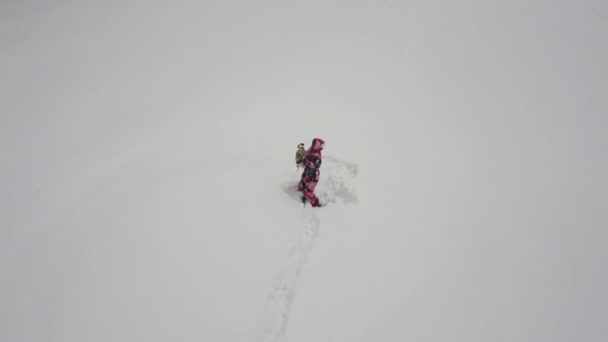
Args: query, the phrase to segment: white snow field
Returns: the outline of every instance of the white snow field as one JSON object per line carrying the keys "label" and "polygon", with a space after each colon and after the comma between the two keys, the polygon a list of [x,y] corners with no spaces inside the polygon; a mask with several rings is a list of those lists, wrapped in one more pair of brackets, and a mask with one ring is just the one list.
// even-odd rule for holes
{"label": "white snow field", "polygon": [[[191,1],[67,1],[3,0],[0,11],[0,342],[218,341],[480,341],[608,341],[608,1],[422,1]],[[326,140],[318,194],[327,205],[319,209],[303,206],[294,191],[299,175],[293,161],[297,143],[309,144],[315,136]]]}

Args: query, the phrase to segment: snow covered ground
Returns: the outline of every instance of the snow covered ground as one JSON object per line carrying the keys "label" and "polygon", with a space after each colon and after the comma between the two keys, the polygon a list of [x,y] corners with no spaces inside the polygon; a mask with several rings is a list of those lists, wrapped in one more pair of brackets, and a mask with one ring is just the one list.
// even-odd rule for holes
{"label": "snow covered ground", "polygon": [[[0,10],[0,341],[578,341],[608,340],[608,6],[605,1],[391,1],[67,1],[4,1]],[[291,191],[300,177],[293,162],[296,145],[318,136],[326,140],[319,193],[328,205],[320,209],[304,208]]]}

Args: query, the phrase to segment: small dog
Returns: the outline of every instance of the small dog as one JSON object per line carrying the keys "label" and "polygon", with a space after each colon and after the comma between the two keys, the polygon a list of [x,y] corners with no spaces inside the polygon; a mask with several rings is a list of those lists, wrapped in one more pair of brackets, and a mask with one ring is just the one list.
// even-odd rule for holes
{"label": "small dog", "polygon": [[304,147],[304,143],[300,143],[297,147],[297,151],[295,156],[295,160],[297,168],[298,171],[300,166],[302,165],[302,161],[304,157],[306,151]]}

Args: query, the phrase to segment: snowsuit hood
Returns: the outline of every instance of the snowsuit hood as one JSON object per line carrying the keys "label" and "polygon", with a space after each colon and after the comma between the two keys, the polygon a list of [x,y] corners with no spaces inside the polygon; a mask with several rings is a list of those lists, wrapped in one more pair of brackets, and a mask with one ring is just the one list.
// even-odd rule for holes
{"label": "snowsuit hood", "polygon": [[319,153],[320,155],[320,151],[324,148],[325,143],[324,140],[323,140],[319,138],[316,138],[312,140],[311,146],[308,151],[311,152]]}

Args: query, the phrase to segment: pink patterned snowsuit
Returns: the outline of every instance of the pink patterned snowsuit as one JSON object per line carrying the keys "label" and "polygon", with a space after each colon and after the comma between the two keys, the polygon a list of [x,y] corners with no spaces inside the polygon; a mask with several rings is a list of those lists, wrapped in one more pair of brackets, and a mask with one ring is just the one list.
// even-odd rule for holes
{"label": "pink patterned snowsuit", "polygon": [[320,206],[319,200],[314,193],[314,191],[319,180],[320,174],[319,168],[320,168],[322,156],[321,152],[324,147],[324,140],[315,137],[312,142],[311,147],[306,152],[303,159],[304,170],[297,190],[303,192],[304,200],[308,199],[312,206],[316,207]]}

